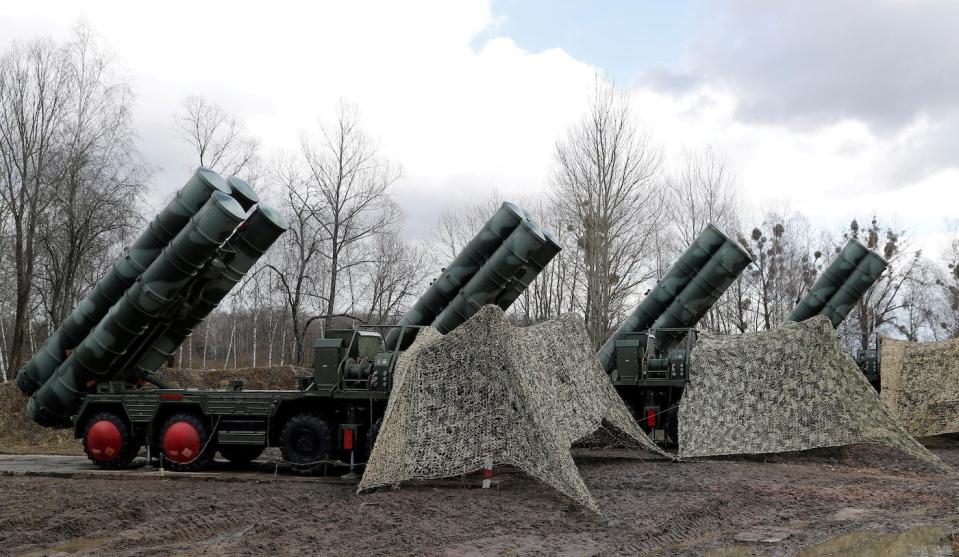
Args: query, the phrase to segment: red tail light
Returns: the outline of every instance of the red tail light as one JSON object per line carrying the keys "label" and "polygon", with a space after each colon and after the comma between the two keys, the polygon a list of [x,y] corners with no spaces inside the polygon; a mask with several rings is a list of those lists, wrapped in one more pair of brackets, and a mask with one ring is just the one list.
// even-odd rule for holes
{"label": "red tail light", "polygon": [[650,408],[646,410],[646,425],[651,428],[656,428],[656,416],[657,414],[655,409]]}
{"label": "red tail light", "polygon": [[354,438],[354,429],[345,429],[343,432],[343,449],[349,450],[353,450]]}

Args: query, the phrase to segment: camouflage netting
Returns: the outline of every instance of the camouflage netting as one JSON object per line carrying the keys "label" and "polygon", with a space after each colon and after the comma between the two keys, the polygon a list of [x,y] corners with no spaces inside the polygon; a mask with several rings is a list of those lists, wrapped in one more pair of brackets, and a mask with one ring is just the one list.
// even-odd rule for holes
{"label": "camouflage netting", "polygon": [[580,319],[571,315],[526,328],[513,327],[497,306],[487,306],[447,335],[425,328],[397,363],[393,387],[384,421],[358,490],[397,484],[403,480],[452,477],[482,469],[488,458],[498,465],[513,465],[593,510],[598,510],[576,467],[569,450],[574,442],[602,429],[621,444],[665,455],[639,428],[600,367]]}
{"label": "camouflage netting", "polygon": [[959,339],[936,342],[919,343],[883,338],[881,346],[881,398],[899,419],[901,424],[914,436],[924,436],[959,432]]}
{"label": "camouflage netting", "polygon": [[862,443],[890,446],[939,468],[945,468],[940,460],[911,437],[881,401],[839,340],[828,319],[820,316],[800,323],[789,323],[771,331],[701,339],[691,355],[690,378],[679,407],[680,457],[784,452]]}

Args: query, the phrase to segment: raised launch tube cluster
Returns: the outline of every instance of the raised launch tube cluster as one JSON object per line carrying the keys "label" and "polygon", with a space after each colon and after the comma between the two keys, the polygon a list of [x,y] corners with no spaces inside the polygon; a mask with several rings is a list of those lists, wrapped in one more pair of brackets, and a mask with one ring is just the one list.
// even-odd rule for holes
{"label": "raised launch tube cluster", "polygon": [[[712,224],[708,224],[700,234],[600,349],[597,354],[603,368],[610,373],[615,366],[615,343],[626,334],[654,329],[694,327],[723,293],[752,262],[752,258],[746,249]],[[660,332],[656,337],[661,350],[667,350],[685,335]]]}
{"label": "raised launch tube cluster", "polygon": [[201,167],[54,333],[17,375],[17,385],[30,397],[27,409],[30,418],[44,426],[66,427],[85,394],[91,392],[98,383],[116,380],[139,381],[157,369],[288,227],[283,215],[260,201],[248,184],[235,177],[226,180],[211,170]]}
{"label": "raised launch tube cluster", "polygon": [[[283,215],[260,201],[250,186],[236,177],[227,179],[202,166],[19,372],[16,382],[29,397],[28,415],[41,425],[66,428],[85,395],[105,381],[147,381],[244,276],[288,227]],[[426,290],[386,338],[387,350],[405,350],[413,341],[419,328],[427,325],[447,334],[489,303],[507,310],[561,249],[555,238],[515,204],[505,202]],[[660,350],[669,350],[684,334],[662,330],[692,328],[753,260],[747,250],[710,223],[599,350],[598,359],[608,373],[615,367],[615,344],[627,334],[655,329]],[[787,318],[798,322],[823,314],[837,327],[887,267],[886,260],[855,239],[849,241]]]}
{"label": "raised launch tube cluster", "polygon": [[863,295],[879,278],[888,265],[884,258],[856,239],[850,239],[837,256],[826,269],[788,316],[788,321],[801,322],[817,315],[823,315],[829,318],[834,328],[838,327]]}
{"label": "raised launch tube cluster", "polygon": [[540,228],[522,208],[505,201],[478,233],[440,274],[386,338],[386,347],[391,350],[405,350],[413,341],[420,326],[431,326],[445,334],[469,318],[484,305],[495,304],[505,310],[514,302],[561,249],[552,234]]}

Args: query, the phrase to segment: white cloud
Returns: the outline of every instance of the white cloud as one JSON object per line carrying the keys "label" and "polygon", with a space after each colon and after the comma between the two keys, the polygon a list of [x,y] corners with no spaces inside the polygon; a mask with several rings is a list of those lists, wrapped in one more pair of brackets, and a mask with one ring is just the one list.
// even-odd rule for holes
{"label": "white cloud", "polygon": [[[816,225],[839,233],[854,217],[864,221],[877,214],[883,223],[907,230],[909,237],[929,254],[936,254],[941,248],[946,221],[955,217],[959,201],[959,168],[952,166],[906,178],[901,169],[908,157],[934,139],[935,125],[921,118],[893,134],[877,134],[861,121],[846,119],[798,130],[783,124],[765,124],[738,121],[737,116],[737,99],[731,94],[705,84],[691,91],[668,94],[647,88],[637,88],[633,93],[633,102],[651,128],[651,133],[663,141],[669,159],[676,160],[684,148],[701,148],[708,145],[723,148],[738,179],[744,200],[758,215],[768,208],[802,212]],[[887,186],[896,175],[900,177],[894,187]]]}
{"label": "white cloud", "polygon": [[[295,9],[268,2],[96,2],[80,7],[69,1],[38,0],[8,5],[0,16],[0,42],[42,34],[64,37],[79,17],[85,17],[122,59],[138,93],[136,116],[145,156],[166,170],[157,179],[158,197],[172,192],[186,178],[188,153],[172,125],[172,116],[184,96],[201,93],[244,119],[270,150],[295,147],[300,130],[312,128],[318,115],[329,115],[340,97],[358,103],[365,126],[386,154],[403,166],[405,175],[395,194],[409,215],[409,234],[421,235],[447,201],[496,188],[512,199],[544,188],[556,139],[585,108],[596,68],[558,48],[529,53],[507,36],[474,45],[477,36],[496,30],[497,17],[486,0],[450,3],[442,0],[299,3]],[[857,49],[854,56],[827,60],[831,48],[804,49],[807,43],[842,45],[842,32],[861,37],[855,18],[843,17],[844,25],[790,30],[780,49],[774,49],[778,35],[761,26],[773,16],[746,17],[735,3],[722,27],[746,36],[748,58],[738,60],[741,47],[717,51],[717,64],[710,66],[705,47],[723,39],[715,28],[690,41],[698,50],[688,76],[666,72],[633,88],[634,106],[672,157],[687,147],[715,146],[727,153],[747,200],[760,208],[771,205],[805,212],[815,224],[837,228],[853,217],[868,218],[875,211],[915,231],[923,245],[934,245],[959,198],[954,150],[959,120],[948,107],[949,94],[924,90],[936,84],[928,78],[954,61],[954,52],[941,52],[907,75],[915,78],[885,98],[868,87],[883,76],[884,66]],[[794,25],[814,26],[821,13],[794,7],[772,19],[795,12]],[[895,3],[888,3],[868,21],[876,29],[887,29]],[[757,117],[763,99],[777,101],[775,113],[791,117]],[[919,91],[936,111],[912,107],[909,92]],[[904,68],[919,55],[913,47],[887,67]],[[909,36],[915,36],[921,18],[910,8]],[[934,48],[942,30],[940,25],[923,48]],[[889,118],[884,118],[877,98],[891,103]],[[820,81],[833,87],[813,96]],[[887,59],[897,53],[887,48],[878,51]],[[866,77],[847,74],[862,66]],[[791,93],[790,84],[806,88]],[[782,71],[793,77],[778,81]]]}
{"label": "white cloud", "polygon": [[78,7],[72,2],[36,1],[0,16],[0,36],[65,35],[80,16],[88,21],[128,67],[138,96],[136,116],[145,156],[166,171],[158,177],[160,194],[172,192],[186,177],[189,155],[170,122],[184,96],[201,93],[242,118],[269,149],[295,148],[301,130],[315,127],[317,116],[330,115],[340,97],[358,103],[365,127],[389,157],[403,165],[405,178],[397,188],[397,197],[410,215],[412,233],[422,232],[442,203],[465,193],[479,194],[494,186],[510,197],[541,189],[556,135],[583,109],[595,69],[557,49],[528,53],[507,38],[493,38],[476,50],[470,44],[478,34],[496,23],[487,1],[451,2],[441,1],[396,2],[384,1],[303,3],[301,9],[282,9],[272,2],[166,2],[154,5],[128,2],[100,2]]}

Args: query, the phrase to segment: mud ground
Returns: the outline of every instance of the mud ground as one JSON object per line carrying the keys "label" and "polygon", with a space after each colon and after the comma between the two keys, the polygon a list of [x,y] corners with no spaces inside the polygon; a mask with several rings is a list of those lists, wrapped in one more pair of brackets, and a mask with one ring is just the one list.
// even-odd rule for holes
{"label": "mud ground", "polygon": [[[401,489],[356,496],[353,485],[337,479],[306,481],[279,473],[274,480],[269,472],[254,473],[255,481],[219,478],[138,477],[134,475],[62,478],[0,475],[0,555],[299,555],[303,554],[456,555],[489,554],[501,555],[554,554],[579,555],[908,555],[951,555],[959,546],[959,474],[937,474],[890,450],[865,445],[761,458],[712,459],[678,464],[655,459],[641,460],[620,451],[581,451],[576,458],[587,484],[605,514],[597,516],[540,484],[508,469],[497,470],[498,489],[482,490],[469,487],[475,480],[405,484]],[[936,454],[959,471],[959,435],[923,440]]]}

